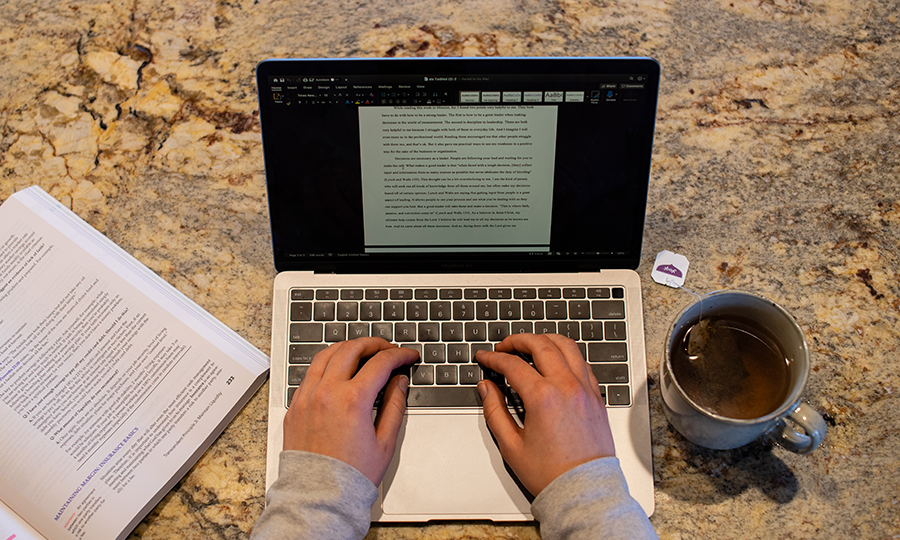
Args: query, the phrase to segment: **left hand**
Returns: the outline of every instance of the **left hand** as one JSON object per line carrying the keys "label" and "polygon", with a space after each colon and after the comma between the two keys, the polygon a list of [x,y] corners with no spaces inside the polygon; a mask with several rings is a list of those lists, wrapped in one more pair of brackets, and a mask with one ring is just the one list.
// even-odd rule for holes
{"label": "left hand", "polygon": [[[376,397],[394,369],[414,362],[419,355],[415,350],[397,347],[380,338],[371,337],[336,343],[316,355],[293,398],[284,420],[284,450],[300,450],[326,455],[343,461],[358,469],[378,487],[394,454],[398,434],[406,407],[406,397],[409,381],[404,375],[394,377],[386,387],[381,408],[373,424],[372,410]],[[360,359],[371,357],[360,370],[356,373]]]}

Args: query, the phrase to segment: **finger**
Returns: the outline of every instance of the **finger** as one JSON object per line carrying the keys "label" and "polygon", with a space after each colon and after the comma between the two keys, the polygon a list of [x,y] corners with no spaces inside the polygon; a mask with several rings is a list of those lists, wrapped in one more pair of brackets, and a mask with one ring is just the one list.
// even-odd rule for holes
{"label": "finger", "polygon": [[559,372],[566,363],[562,353],[556,345],[550,338],[551,334],[513,334],[505,339],[495,347],[495,350],[510,353],[518,352],[530,355],[538,372],[548,378]]}
{"label": "finger", "polygon": [[590,382],[591,388],[593,392],[604,406],[605,408],[605,402],[599,387],[599,383],[596,377],[591,369],[588,369],[588,377]]}
{"label": "finger", "polygon": [[520,357],[515,355],[504,352],[490,351],[479,351],[476,355],[476,361],[484,366],[497,372],[505,376],[510,385],[518,391],[522,389],[539,383],[542,375],[539,373]]}
{"label": "finger", "polygon": [[[558,334],[547,334],[546,337],[555,345],[562,355],[571,372],[581,381],[586,388],[591,384],[589,376],[592,372],[585,360],[577,344],[574,340]],[[596,380],[593,386],[596,387]]]}
{"label": "finger", "polygon": [[502,455],[509,461],[511,457],[514,462],[522,445],[522,430],[515,421],[507,408],[506,402],[502,393],[494,383],[486,380],[481,380],[477,387],[482,399],[484,418],[491,432],[496,439]]}
{"label": "finger", "polygon": [[379,441],[379,445],[387,454],[392,455],[395,449],[398,435],[406,409],[409,380],[404,374],[392,378],[385,389],[383,402],[376,419],[375,426],[376,437]]}
{"label": "finger", "polygon": [[348,381],[356,372],[361,359],[370,357],[383,350],[398,347],[381,338],[371,337],[363,337],[341,343],[330,356],[322,378],[334,379],[340,381]]}
{"label": "finger", "polygon": [[306,373],[301,382],[301,388],[304,386],[308,387],[313,385],[321,379],[326,370],[326,368],[334,354],[340,349],[345,342],[338,342],[330,345],[315,355]]}
{"label": "finger", "polygon": [[392,371],[402,366],[412,364],[418,357],[418,352],[412,349],[393,346],[380,351],[368,361],[353,378],[356,384],[373,399],[389,379]]}

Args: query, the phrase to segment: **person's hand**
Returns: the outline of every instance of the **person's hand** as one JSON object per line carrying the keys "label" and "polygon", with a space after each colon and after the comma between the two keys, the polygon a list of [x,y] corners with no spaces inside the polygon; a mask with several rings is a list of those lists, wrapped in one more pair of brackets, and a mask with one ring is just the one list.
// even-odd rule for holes
{"label": "person's hand", "polygon": [[[393,369],[415,362],[419,354],[414,350],[397,347],[380,338],[360,338],[355,340],[333,344],[316,355],[299,387],[295,392],[284,420],[284,450],[302,450],[332,457],[344,461],[357,469],[378,486],[383,478],[394,452],[400,427],[406,408],[406,397],[409,380],[403,375],[394,377],[386,387],[381,408],[374,424],[372,417],[373,405],[380,390],[388,380]],[[360,370],[356,373],[360,359],[371,357]]]}
{"label": "person's hand", "polygon": [[[506,376],[508,383],[520,396],[526,412],[523,427],[519,427],[508,410],[503,394],[493,382],[484,379],[477,386],[483,402],[485,419],[498,444],[501,454],[526,488],[536,496],[551,482],[570,469],[597,458],[615,456],[615,450],[606,412],[596,379],[574,341],[559,335],[514,334],[498,344],[493,352],[481,351],[476,356],[480,364]],[[514,352],[530,354],[535,362],[532,367]]]}

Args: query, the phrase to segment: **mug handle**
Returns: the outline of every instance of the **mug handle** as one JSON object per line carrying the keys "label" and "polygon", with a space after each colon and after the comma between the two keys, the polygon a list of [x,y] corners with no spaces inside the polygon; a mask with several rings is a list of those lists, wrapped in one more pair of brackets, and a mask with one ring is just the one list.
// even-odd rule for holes
{"label": "mug handle", "polygon": [[800,403],[786,416],[801,427],[807,434],[802,434],[785,422],[783,418],[778,420],[770,435],[779,445],[792,452],[799,454],[808,454],[817,448],[824,438],[826,431],[826,424],[820,415],[805,403]]}

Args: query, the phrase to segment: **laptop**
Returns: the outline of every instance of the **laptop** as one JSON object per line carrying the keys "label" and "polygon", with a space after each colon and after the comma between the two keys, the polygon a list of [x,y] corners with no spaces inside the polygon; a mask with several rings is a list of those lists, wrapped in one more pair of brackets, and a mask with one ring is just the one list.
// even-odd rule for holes
{"label": "laptop", "polygon": [[275,267],[266,489],[277,478],[283,419],[291,398],[315,353],[335,341],[362,336],[380,336],[420,352],[420,361],[410,368],[408,406],[397,449],[372,510],[373,522],[423,522],[431,520],[531,521],[530,497],[504,463],[483,417],[475,383],[488,376],[503,388],[511,410],[521,418],[521,400],[499,375],[487,372],[474,362],[475,353],[516,332],[555,332],[574,338],[597,376],[606,401],[615,444],[630,492],[650,516],[654,508],[650,429],[640,281],[635,269],[640,259],[659,80],[659,64],[648,58],[267,59],[256,70]]}

